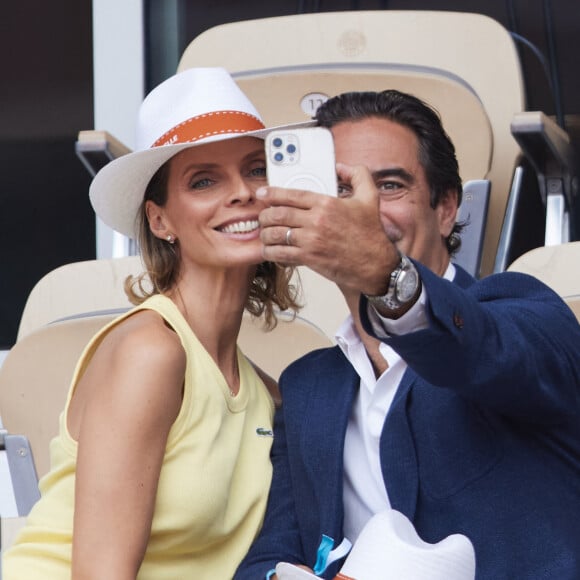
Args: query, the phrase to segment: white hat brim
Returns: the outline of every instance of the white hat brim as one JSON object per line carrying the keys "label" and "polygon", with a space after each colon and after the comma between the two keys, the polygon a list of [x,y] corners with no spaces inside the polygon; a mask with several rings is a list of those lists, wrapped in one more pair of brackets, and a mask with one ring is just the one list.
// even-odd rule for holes
{"label": "white hat brim", "polygon": [[364,527],[354,545],[341,570],[344,577],[360,580],[373,580],[377,578],[399,578],[407,580],[474,580],[476,567],[475,551],[471,542],[464,534],[453,534],[434,544],[422,541],[410,520],[403,514],[393,509],[388,509],[373,516]]}

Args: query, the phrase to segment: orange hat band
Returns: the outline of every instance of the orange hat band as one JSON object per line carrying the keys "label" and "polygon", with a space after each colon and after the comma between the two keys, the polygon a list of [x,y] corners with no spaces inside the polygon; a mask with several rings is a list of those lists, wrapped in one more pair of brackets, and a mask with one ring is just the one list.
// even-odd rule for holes
{"label": "orange hat band", "polygon": [[216,111],[191,118],[170,129],[153,143],[152,147],[156,147],[181,143],[188,143],[219,134],[240,133],[264,129],[265,125],[257,118],[250,114],[238,111]]}

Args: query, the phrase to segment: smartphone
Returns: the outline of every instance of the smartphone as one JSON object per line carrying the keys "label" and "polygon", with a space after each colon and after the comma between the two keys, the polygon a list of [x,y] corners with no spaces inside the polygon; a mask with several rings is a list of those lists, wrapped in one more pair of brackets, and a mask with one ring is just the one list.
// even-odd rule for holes
{"label": "smartphone", "polygon": [[265,146],[266,150],[267,176],[269,185],[293,189],[300,189],[333,196],[337,196],[337,182],[333,139],[329,130],[321,127],[289,128],[272,131],[266,138]]}

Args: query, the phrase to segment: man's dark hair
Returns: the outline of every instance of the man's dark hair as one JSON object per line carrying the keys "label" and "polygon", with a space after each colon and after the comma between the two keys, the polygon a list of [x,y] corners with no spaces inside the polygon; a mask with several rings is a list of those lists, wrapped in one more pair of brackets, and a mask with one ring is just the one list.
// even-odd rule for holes
{"label": "man's dark hair", "polygon": [[[462,187],[454,145],[442,126],[439,115],[433,108],[414,96],[394,90],[386,90],[381,92],[349,92],[331,98],[319,107],[315,116],[318,125],[329,128],[341,122],[358,121],[373,117],[384,118],[408,128],[416,135],[419,143],[419,161],[425,172],[430,189],[430,205],[434,209],[449,191],[457,191],[458,205],[461,203]],[[466,224],[457,222],[445,243],[451,256],[459,249],[461,242],[459,235]]]}

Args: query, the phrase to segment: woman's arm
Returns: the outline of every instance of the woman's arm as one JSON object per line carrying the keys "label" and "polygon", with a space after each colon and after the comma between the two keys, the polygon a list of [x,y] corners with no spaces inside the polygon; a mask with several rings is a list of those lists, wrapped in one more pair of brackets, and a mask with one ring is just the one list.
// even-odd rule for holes
{"label": "woman's arm", "polygon": [[146,551],[154,509],[158,482],[169,431],[178,414],[181,405],[185,366],[185,354],[177,336],[155,312],[142,312],[126,320],[108,334],[95,353],[75,392],[69,424],[73,436],[77,435],[78,457],[76,478],[72,568],[72,579],[135,579]]}

